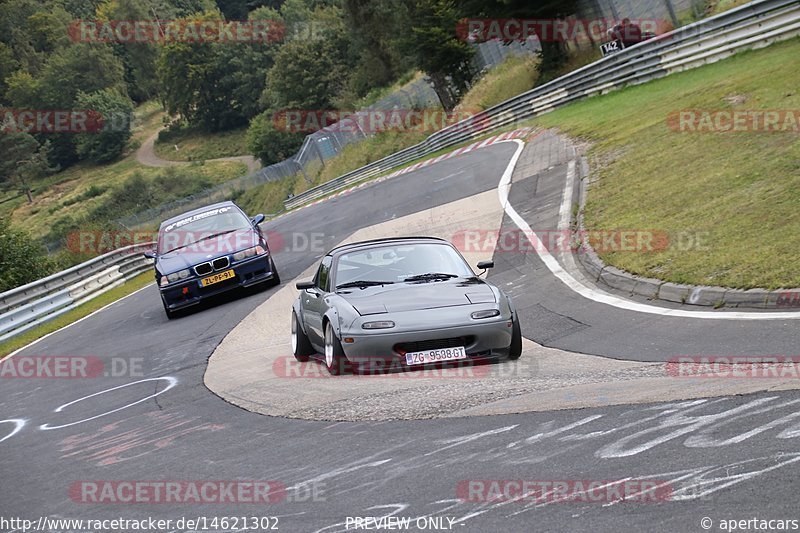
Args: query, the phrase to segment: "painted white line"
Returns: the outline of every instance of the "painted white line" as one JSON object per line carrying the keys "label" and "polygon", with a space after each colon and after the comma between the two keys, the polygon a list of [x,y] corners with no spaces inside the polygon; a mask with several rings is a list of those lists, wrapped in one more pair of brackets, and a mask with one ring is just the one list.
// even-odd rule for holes
{"label": "painted white line", "polygon": [[91,313],[55,331],[49,333],[12,352],[1,361],[7,360],[24,350],[42,341],[49,337],[58,333],[87,319],[130,297],[142,291],[151,287],[149,283],[148,285],[137,290],[119,299],[114,301]]}
{"label": "painted white line", "polygon": [[[508,200],[513,172],[525,146],[524,142],[517,139],[502,142],[513,142],[519,145],[502,176],[497,189],[500,203],[506,213],[529,240],[539,257],[552,273],[573,291],[590,300],[622,309],[643,313],[674,317],[722,320],[800,320],[800,312],[780,312],[768,313],[716,311],[692,311],[664,308],[626,300],[586,286],[577,280],[561,266],[545,247],[538,236],[510,204]],[[568,205],[572,198],[565,196]],[[561,211],[563,212],[564,206],[562,202]]]}

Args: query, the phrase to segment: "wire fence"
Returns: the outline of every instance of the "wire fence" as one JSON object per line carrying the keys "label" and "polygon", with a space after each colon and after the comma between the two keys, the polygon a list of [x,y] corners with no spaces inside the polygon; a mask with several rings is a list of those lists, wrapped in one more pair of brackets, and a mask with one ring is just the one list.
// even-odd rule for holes
{"label": "wire fence", "polygon": [[[266,183],[300,175],[310,184],[320,173],[328,160],[336,156],[348,145],[362,141],[374,134],[361,129],[364,115],[375,110],[412,109],[431,109],[441,107],[438,96],[427,78],[421,78],[384,97],[364,110],[307,136],[296,154],[286,160],[263,168],[254,173],[234,179],[190,196],[166,203],[117,220],[119,225],[127,229],[155,226],[164,219],[213,202],[231,199],[234,194]],[[586,19],[619,20],[623,18],[640,19],[657,19],[670,22],[674,26],[679,26],[679,21],[702,17],[709,0],[580,0],[575,17]],[[523,41],[514,41],[509,43],[493,40],[477,44],[471,67],[475,73],[479,74],[499,64],[511,54],[531,54],[542,50],[536,37]],[[574,43],[578,46],[583,46],[587,43]],[[599,43],[589,43],[593,46]]]}
{"label": "wire fence", "polygon": [[[432,109],[441,107],[438,97],[429,80],[423,77],[382,98],[364,110],[307,136],[297,154],[284,161],[267,166],[252,174],[237,178],[190,196],[166,203],[117,220],[117,224],[128,230],[156,225],[164,219],[201,206],[231,198],[235,193],[267,183],[298,175],[303,176],[309,184],[318,176],[328,160],[336,156],[348,145],[362,141],[374,134],[363,130],[360,125],[364,123],[363,116],[373,110],[414,109]],[[499,64],[510,54],[533,53],[540,49],[536,40],[507,44],[491,41],[476,45],[476,51],[471,66],[478,73]]]}

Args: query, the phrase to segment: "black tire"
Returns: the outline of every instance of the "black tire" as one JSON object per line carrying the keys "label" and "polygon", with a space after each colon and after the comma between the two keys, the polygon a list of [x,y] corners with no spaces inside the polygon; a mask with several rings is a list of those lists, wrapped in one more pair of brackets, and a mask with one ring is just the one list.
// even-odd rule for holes
{"label": "black tire", "polygon": [[520,358],[522,354],[522,339],[521,330],[518,319],[515,318],[511,321],[513,322],[512,331],[512,339],[511,344],[509,348],[508,360],[516,360]]}
{"label": "black tire", "polygon": [[292,339],[293,353],[296,360],[300,362],[306,362],[309,360],[309,356],[314,354],[315,352],[307,336],[303,331],[300,325],[294,310],[292,312]]}
{"label": "black tire", "polygon": [[179,312],[170,310],[165,302],[162,299],[162,302],[166,316],[168,320],[172,320],[178,317],[178,313]]}
{"label": "black tire", "polygon": [[332,326],[328,321],[325,328],[325,363],[330,375],[339,376],[349,373],[349,364],[339,340],[336,336]]}
{"label": "black tire", "polygon": [[272,279],[268,282],[268,286],[273,287],[280,285],[281,282],[279,274],[271,257],[270,256],[270,260],[271,270],[274,275]]}

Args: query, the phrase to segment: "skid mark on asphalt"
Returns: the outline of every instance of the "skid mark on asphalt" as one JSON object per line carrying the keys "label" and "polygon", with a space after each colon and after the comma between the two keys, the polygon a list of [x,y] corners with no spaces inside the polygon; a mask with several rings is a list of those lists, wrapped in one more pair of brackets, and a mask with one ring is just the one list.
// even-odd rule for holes
{"label": "skid mark on asphalt", "polygon": [[[172,445],[178,439],[192,434],[210,431],[217,431],[225,429],[225,425],[205,423],[198,423],[199,417],[188,418],[181,415],[160,413],[156,412],[127,418],[101,427],[95,431],[90,431],[67,437],[58,442],[62,459],[79,459],[94,463],[99,466],[107,466],[139,458]],[[130,429],[122,429],[130,426],[135,426]]]}
{"label": "skid mark on asphalt", "polygon": [[[523,425],[500,427],[490,431],[450,436],[425,444],[437,448],[436,453],[399,455],[397,450],[414,450],[421,446],[417,438],[397,443],[396,447],[370,457],[368,463],[332,471],[343,486],[369,487],[378,495],[412,477],[419,477],[435,469],[447,478],[447,464],[469,462],[478,478],[495,477],[527,478],[519,472],[522,465],[545,462],[537,470],[546,468],[546,460],[567,454],[575,456],[593,455],[600,461],[592,469],[601,473],[604,467],[624,474],[605,478],[602,485],[611,492],[628,482],[658,482],[655,488],[651,485],[648,490],[668,495],[668,501],[683,502],[707,499],[710,495],[800,462],[800,452],[764,453],[760,456],[732,461],[714,459],[725,454],[715,452],[697,458],[687,455],[681,459],[683,468],[649,473],[641,465],[635,470],[625,466],[630,457],[653,453],[666,444],[681,439],[686,449],[731,449],[734,455],[739,444],[774,430],[773,439],[800,437],[800,414],[796,410],[799,400],[778,396],[764,396],[741,403],[737,398],[705,399],[652,405],[610,414],[604,411],[587,417],[575,412],[527,428]],[[497,500],[469,501],[462,499],[445,499],[434,502],[384,501],[379,505],[348,511],[353,516],[391,517],[401,512],[414,517],[456,517],[453,523],[465,523],[488,513],[514,517],[559,502],[573,503],[576,514],[593,507],[616,505],[625,499],[596,499],[598,486],[569,493],[569,497],[540,491],[535,493],[499,494]],[[345,531],[345,522],[337,521],[317,531],[324,532]],[[554,478],[568,479],[577,473],[562,472]],[[451,494],[456,494],[458,480],[452,480]],[[592,474],[581,471],[580,475],[590,479]],[[626,498],[636,498],[636,494],[628,492]],[[393,458],[381,462],[380,455]],[[553,477],[549,471],[544,477]]]}

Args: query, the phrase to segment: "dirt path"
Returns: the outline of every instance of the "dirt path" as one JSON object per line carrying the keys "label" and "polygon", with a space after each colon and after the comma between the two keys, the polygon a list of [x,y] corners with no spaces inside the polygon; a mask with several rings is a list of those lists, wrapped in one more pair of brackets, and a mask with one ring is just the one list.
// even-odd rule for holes
{"label": "dirt path", "polygon": [[[189,162],[181,161],[173,161],[162,159],[155,153],[154,144],[158,136],[158,131],[147,138],[142,144],[136,152],[136,160],[141,164],[147,166],[156,167],[180,166],[189,164]],[[260,162],[250,154],[243,156],[233,156],[206,160],[207,162],[220,161],[243,162],[247,167],[248,173],[252,174],[262,167]]]}

